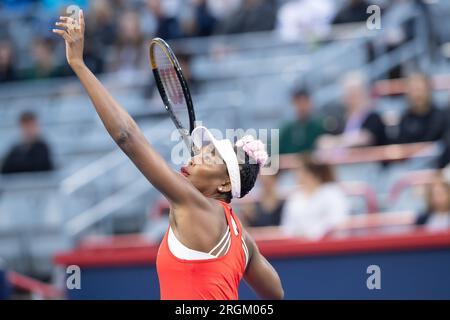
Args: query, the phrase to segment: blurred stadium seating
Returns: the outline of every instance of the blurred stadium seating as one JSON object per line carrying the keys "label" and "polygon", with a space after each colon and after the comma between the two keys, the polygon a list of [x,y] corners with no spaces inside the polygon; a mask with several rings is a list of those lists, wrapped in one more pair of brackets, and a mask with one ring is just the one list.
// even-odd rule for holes
{"label": "blurred stadium seating", "polygon": [[[419,1],[394,1],[383,10],[381,30],[368,30],[365,22],[331,25],[329,33],[313,39],[284,41],[276,29],[234,34],[214,34],[204,37],[193,34],[169,41],[176,51],[188,55],[197,117],[207,126],[223,130],[228,127],[273,129],[279,128],[282,122],[293,117],[290,98],[291,90],[300,84],[308,87],[312,95],[315,113],[330,123],[343,111],[338,107],[342,92],[340,78],[350,70],[360,70],[370,80],[376,110],[394,130],[407,105],[401,80],[390,80],[390,72],[397,67],[402,69],[401,78],[417,68],[427,72],[435,80],[434,100],[439,107],[447,109],[450,67],[448,57],[450,2],[441,0],[426,5],[426,15]],[[16,123],[21,112],[31,110],[37,114],[45,137],[51,147],[57,168],[54,172],[0,176],[0,255],[8,269],[52,283],[56,281],[57,269],[52,259],[56,253],[82,245],[87,238],[105,236],[140,233],[151,235],[151,240],[158,241],[162,217],[148,215],[160,202],[160,195],[146,180],[114,144],[105,131],[81,86],[68,72],[60,77],[0,83],[0,162],[19,134]],[[329,235],[345,235],[364,234],[368,229],[411,228],[424,206],[424,201],[414,187],[429,183],[428,174],[436,169],[434,162],[443,150],[439,143],[354,148],[337,152],[317,151],[317,155],[335,166],[338,178],[351,200],[351,217]],[[145,63],[132,69],[107,70],[99,75],[100,79],[136,120],[156,149],[168,160],[174,141],[169,140],[173,126],[162,112],[161,103],[154,91],[150,70]],[[16,8],[11,1],[1,1],[0,25],[5,26],[3,36],[14,40],[18,69],[26,69],[32,61],[29,56],[29,45],[36,37],[51,38],[49,24],[54,18],[53,11],[37,5],[38,1]],[[18,274],[11,273],[12,284],[20,290],[37,291],[40,298],[55,298],[61,294],[52,287],[44,287]],[[298,184],[293,177],[297,155],[288,155],[281,158],[280,190],[291,191]],[[393,48],[386,40],[398,29],[410,34]],[[63,46],[55,45],[54,54],[57,64],[64,65]],[[0,298],[5,297],[7,277],[0,267]],[[244,202],[258,202],[258,184],[253,195],[236,202],[237,209]],[[114,51],[114,46],[99,49],[98,55],[105,56],[106,64]],[[279,7],[288,0],[268,1]],[[145,34],[144,49],[153,34]],[[346,3],[342,0],[336,2],[336,11]],[[143,6],[143,1],[133,0],[130,4]],[[81,6],[94,1],[80,1]]]}

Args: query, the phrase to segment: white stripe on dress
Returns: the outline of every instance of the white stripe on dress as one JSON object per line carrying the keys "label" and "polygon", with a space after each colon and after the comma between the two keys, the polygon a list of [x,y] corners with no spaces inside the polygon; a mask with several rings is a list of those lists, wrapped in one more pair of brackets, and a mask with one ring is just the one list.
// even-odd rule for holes
{"label": "white stripe on dress", "polygon": [[208,252],[208,254],[212,254],[212,252],[213,252],[221,245],[224,240],[225,239],[229,237],[230,233],[229,227],[228,227],[226,232],[222,238],[219,242],[213,249]]}

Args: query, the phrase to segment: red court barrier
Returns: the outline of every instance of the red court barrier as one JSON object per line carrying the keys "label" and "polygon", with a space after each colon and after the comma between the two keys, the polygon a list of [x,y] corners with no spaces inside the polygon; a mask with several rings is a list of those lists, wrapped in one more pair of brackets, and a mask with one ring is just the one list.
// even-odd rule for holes
{"label": "red court barrier", "polygon": [[40,298],[47,299],[60,299],[63,297],[63,293],[60,290],[53,286],[39,281],[24,275],[18,273],[13,271],[8,271],[7,278],[11,285],[16,288],[23,290],[32,294]]}

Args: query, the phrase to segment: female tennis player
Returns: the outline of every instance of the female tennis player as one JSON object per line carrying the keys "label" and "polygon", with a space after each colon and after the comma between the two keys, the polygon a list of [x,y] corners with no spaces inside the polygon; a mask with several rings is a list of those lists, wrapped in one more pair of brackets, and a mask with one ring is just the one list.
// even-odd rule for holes
{"label": "female tennis player", "polygon": [[[264,145],[259,141],[247,136],[237,142],[235,146],[228,140],[216,140],[205,127],[197,127],[192,133],[193,142],[201,152],[193,157],[180,172],[173,171],[160,155],[154,150],[129,114],[116,101],[87,67],[83,60],[84,37],[85,25],[83,13],[81,10],[77,21],[69,17],[60,17],[53,32],[65,39],[67,61],[77,76],[87,92],[108,133],[148,180],[155,187],[168,199],[171,205],[169,228],[160,246],[157,259],[157,269],[162,299],[237,299],[239,283],[243,277],[260,297],[267,299],[282,299],[284,294],[278,274],[263,256],[231,210],[230,203],[231,199],[245,196],[253,187],[260,169],[267,157]],[[245,154],[245,163],[239,164],[237,154]]]}

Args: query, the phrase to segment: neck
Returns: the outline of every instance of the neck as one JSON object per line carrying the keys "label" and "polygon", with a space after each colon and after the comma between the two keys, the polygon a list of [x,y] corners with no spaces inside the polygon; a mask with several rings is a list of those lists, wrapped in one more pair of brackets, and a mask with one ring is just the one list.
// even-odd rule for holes
{"label": "neck", "polygon": [[277,193],[275,192],[269,191],[265,190],[267,191],[263,191],[260,202],[263,208],[264,208],[270,211],[274,209],[278,205],[279,201],[280,201]]}
{"label": "neck", "polygon": [[267,203],[271,203],[275,201],[278,201],[279,197],[276,191],[277,190],[265,190],[265,188],[262,192],[261,197],[262,202]]}
{"label": "neck", "polygon": [[316,181],[311,181],[307,183],[305,183],[305,191],[310,194],[312,194],[319,189],[322,184],[320,182]]}
{"label": "neck", "polygon": [[445,215],[450,213],[450,209],[448,208],[442,208],[440,209],[436,209],[435,212],[436,214],[441,215]]}
{"label": "neck", "polygon": [[212,196],[210,196],[210,198],[214,198],[213,199],[227,203],[228,203],[232,202],[228,199],[227,195],[223,194],[216,194]]}

